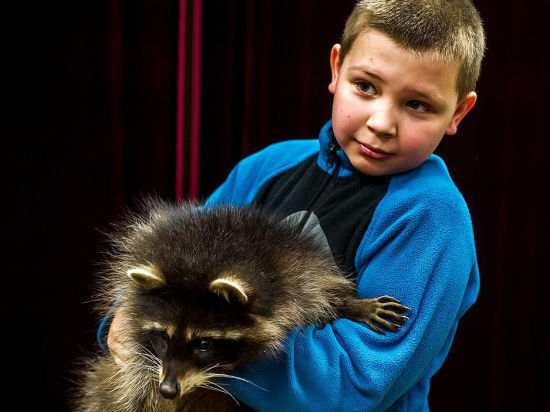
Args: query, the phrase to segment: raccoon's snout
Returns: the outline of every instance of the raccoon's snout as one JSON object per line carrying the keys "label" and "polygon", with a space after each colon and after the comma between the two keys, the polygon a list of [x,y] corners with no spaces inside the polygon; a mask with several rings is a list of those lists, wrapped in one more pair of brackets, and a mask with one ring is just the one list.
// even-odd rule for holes
{"label": "raccoon's snout", "polygon": [[175,398],[179,393],[180,391],[180,386],[178,382],[173,378],[166,378],[160,385],[159,389],[161,394],[164,398],[171,399]]}

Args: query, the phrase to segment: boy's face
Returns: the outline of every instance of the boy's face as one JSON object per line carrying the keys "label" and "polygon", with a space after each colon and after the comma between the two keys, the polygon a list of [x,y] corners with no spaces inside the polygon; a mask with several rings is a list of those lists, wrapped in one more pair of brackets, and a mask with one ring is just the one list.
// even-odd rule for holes
{"label": "boy's face", "polygon": [[332,80],[328,88],[334,95],[332,115],[332,126],[337,141],[357,170],[367,175],[387,175],[407,171],[423,163],[434,151],[445,134],[455,134],[459,123],[476,102],[476,96],[473,91],[463,100],[457,103],[456,84],[458,65],[441,62],[430,53],[424,53],[420,57],[410,50],[405,49],[380,32],[368,30],[358,36],[342,65],[339,60],[340,45],[334,45],[331,55]]}

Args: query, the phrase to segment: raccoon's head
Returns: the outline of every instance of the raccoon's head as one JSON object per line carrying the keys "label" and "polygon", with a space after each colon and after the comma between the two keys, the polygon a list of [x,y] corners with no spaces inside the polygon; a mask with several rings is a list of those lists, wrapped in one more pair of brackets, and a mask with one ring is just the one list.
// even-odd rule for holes
{"label": "raccoon's head", "polygon": [[278,332],[266,332],[258,328],[254,316],[248,312],[249,296],[254,291],[234,272],[224,272],[208,283],[207,291],[197,290],[194,295],[192,290],[168,283],[162,273],[151,267],[141,267],[128,270],[128,275],[143,299],[136,299],[131,311],[139,316],[139,328],[134,339],[147,355],[155,358],[158,367],[159,391],[163,397],[184,402],[186,398],[194,395],[198,389],[208,389],[218,391],[225,391],[219,381],[232,377],[225,373],[261,351],[279,338]]}
{"label": "raccoon's head", "polygon": [[[288,330],[300,325],[317,322],[316,318],[305,318],[304,314],[324,300],[324,295],[309,285],[313,276],[333,266],[332,260],[325,265],[317,246],[301,235],[301,229],[295,224],[282,224],[280,219],[250,209],[225,207],[213,208],[174,207],[169,205],[155,205],[150,212],[129,225],[128,231],[115,241],[117,253],[113,272],[118,280],[116,286],[133,316],[134,340],[139,348],[145,348],[156,360],[161,393],[166,397],[186,396],[197,388],[224,389],[216,383],[227,371],[257,356],[278,353]],[[309,293],[307,311],[300,302]]]}

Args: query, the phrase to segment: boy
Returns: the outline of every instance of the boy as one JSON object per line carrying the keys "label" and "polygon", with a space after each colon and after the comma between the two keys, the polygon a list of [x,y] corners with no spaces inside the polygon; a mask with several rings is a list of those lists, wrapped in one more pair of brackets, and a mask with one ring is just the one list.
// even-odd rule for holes
{"label": "boy", "polygon": [[[365,0],[358,2],[346,23],[342,43],[332,48],[330,59],[332,74],[329,90],[334,95],[332,120],[324,126],[317,141],[289,141],[273,145],[239,163],[222,186],[213,193],[207,203],[255,204],[284,216],[304,210],[316,215],[333,251],[343,266],[355,273],[359,298],[390,294],[410,308],[409,319],[398,333],[379,335],[365,325],[341,318],[329,325],[312,325],[290,333],[285,344],[286,352],[277,359],[267,359],[234,372],[251,383],[233,379],[229,391],[257,410],[292,411],[310,410],[315,411],[426,411],[430,378],[441,366],[449,350],[460,318],[475,301],[480,286],[470,217],[463,199],[450,178],[442,160],[432,154],[445,134],[455,134],[459,124],[476,102],[475,86],[484,50],[484,36],[480,17],[469,0]],[[108,340],[115,357],[124,352],[116,343],[116,317]]]}

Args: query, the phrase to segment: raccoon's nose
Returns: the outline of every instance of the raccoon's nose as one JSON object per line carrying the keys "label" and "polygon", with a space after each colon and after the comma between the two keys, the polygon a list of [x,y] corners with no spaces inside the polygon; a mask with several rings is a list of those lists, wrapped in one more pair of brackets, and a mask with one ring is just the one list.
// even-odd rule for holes
{"label": "raccoon's nose", "polygon": [[162,396],[166,398],[171,399],[177,396],[180,390],[180,387],[176,380],[172,378],[166,378],[160,385],[160,392]]}

